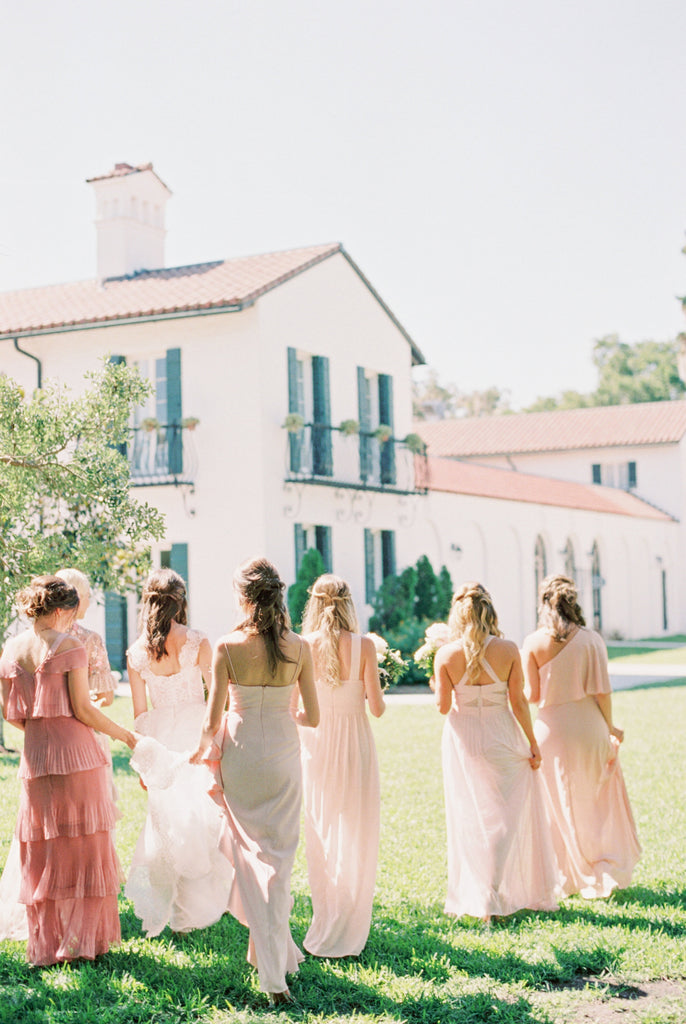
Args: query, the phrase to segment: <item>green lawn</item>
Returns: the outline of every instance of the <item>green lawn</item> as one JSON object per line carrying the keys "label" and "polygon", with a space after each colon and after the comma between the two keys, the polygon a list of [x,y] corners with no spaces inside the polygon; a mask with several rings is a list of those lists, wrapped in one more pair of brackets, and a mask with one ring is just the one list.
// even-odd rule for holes
{"label": "green lawn", "polygon": [[[521,913],[487,931],[479,922],[450,920],[442,911],[446,880],[445,837],[440,760],[441,718],[432,706],[392,706],[374,726],[382,773],[382,840],[374,918],[368,946],[360,958],[326,961],[307,958],[291,987],[299,1006],[281,1015],[270,1011],[245,960],[247,931],[227,916],[210,929],[177,939],[167,931],[158,940],[145,940],[126,900],[121,900],[123,944],[96,963],[33,970],[25,962],[22,944],[0,943],[0,1024],[150,1024],[276,1021],[435,1024],[573,1024],[618,1021],[646,1024],[681,1024],[686,1018],[686,804],[684,800],[686,753],[686,687],[672,686],[617,693],[616,720],[627,730],[622,760],[644,850],[632,887],[605,901],[566,900],[557,914]],[[126,867],[144,814],[145,796],[128,767],[125,749],[115,746],[115,766],[124,817],[116,832],[120,854]],[[4,862],[14,822],[17,794],[16,757],[0,758],[0,862]],[[296,862],[292,924],[296,939],[301,942],[311,917],[302,847]],[[128,702],[117,699],[113,712],[121,722],[129,717]],[[17,734],[8,728],[8,740],[14,742]]]}
{"label": "green lawn", "polygon": [[608,657],[613,666],[626,663],[637,664],[660,664],[665,665],[686,664],[686,646],[673,648],[649,649],[628,645],[608,648]]}

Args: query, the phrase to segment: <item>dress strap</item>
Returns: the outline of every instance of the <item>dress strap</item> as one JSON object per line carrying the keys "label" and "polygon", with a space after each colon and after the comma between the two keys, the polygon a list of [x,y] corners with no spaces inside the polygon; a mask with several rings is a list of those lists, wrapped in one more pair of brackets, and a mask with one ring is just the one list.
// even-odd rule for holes
{"label": "dress strap", "polygon": [[360,680],[361,649],[361,643],[362,637],[358,634],[352,632],[351,637],[350,672],[348,677],[352,680]]}
{"label": "dress strap", "polygon": [[49,648],[47,653],[42,662],[44,662],[51,658],[55,652],[62,642],[69,634],[63,633],[58,633],[56,637],[53,641]]}
{"label": "dress strap", "polygon": [[225,650],[229,664],[231,676],[231,680],[237,685],[239,685],[228,647],[225,641],[223,645]]}
{"label": "dress strap", "polygon": [[485,658],[482,658],[482,666],[487,675],[489,675],[492,680],[497,683],[503,682],[497,675],[494,669],[493,669]]}

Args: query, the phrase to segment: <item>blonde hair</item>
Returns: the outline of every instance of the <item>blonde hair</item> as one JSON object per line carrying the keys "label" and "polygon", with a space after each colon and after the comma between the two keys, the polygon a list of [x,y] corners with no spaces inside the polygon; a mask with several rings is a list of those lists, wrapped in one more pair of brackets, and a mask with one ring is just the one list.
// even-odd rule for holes
{"label": "blonde hair", "polygon": [[234,574],[234,585],[248,613],[247,618],[236,628],[251,634],[263,637],[267,653],[269,668],[272,674],[276,673],[279,662],[293,663],[293,659],[289,658],[282,649],[281,642],[290,629],[290,617],[284,601],[285,586],[275,567],[268,559],[261,557],[247,561],[237,568]]}
{"label": "blonde hair", "polygon": [[461,639],[465,655],[469,683],[474,684],[478,679],[483,667],[483,657],[487,639],[491,636],[502,636],[498,623],[497,615],[490,594],[479,582],[471,581],[464,584],[453,598],[448,623],[452,636]]}
{"label": "blonde hair", "polygon": [[311,587],[310,594],[303,616],[303,634],[321,632],[321,639],[317,646],[323,662],[323,681],[333,687],[340,685],[340,664],[338,650],[341,630],[355,633],[359,631],[358,619],[349,586],[342,578],[332,574],[326,574],[319,577]]}
{"label": "blonde hair", "polygon": [[58,571],[55,575],[75,588],[79,596],[80,601],[87,600],[90,596],[91,590],[89,581],[86,575],[78,569],[66,568]]}
{"label": "blonde hair", "polygon": [[141,627],[145,630],[146,642],[146,651],[157,661],[167,654],[166,643],[173,620],[182,625],[187,625],[187,597],[185,583],[181,576],[172,569],[162,568],[151,573],[144,584],[140,617]]}
{"label": "blonde hair", "polygon": [[586,624],[581,607],[578,603],[576,586],[572,578],[562,575],[550,575],[543,580],[539,587],[538,602],[538,627],[548,630],[556,641],[565,640],[574,625],[582,627]]}

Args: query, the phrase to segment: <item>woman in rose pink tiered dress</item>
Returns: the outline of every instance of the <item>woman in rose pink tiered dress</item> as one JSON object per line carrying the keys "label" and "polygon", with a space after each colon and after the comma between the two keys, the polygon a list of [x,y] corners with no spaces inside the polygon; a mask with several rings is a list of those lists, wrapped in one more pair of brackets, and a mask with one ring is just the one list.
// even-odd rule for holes
{"label": "woman in rose pink tiered dress", "polygon": [[534,735],[528,704],[524,696],[521,660],[516,644],[501,637],[491,597],[479,583],[467,583],[454,595],[448,624],[454,639],[438,649],[434,667],[438,711],[447,716],[443,733],[443,770],[448,846],[448,890],[445,911],[456,916],[469,915],[489,921],[492,916],[505,916],[522,909],[555,910],[559,878],[546,819],[539,768],[542,759]]}
{"label": "woman in rose pink tiered dress", "polygon": [[94,732],[94,728],[135,748],[136,736],[113,722],[91,703],[88,685],[86,649],[68,634],[79,599],[75,589],[55,576],[36,577],[19,596],[18,605],[33,625],[7,643],[0,665],[3,711],[7,721],[24,731],[25,739],[20,768],[22,789],[17,828],[21,873],[20,901],[26,905],[28,924],[27,958],[35,965],[43,966],[77,958],[93,959],[121,939],[118,912],[119,868],[111,833],[115,818],[105,756]]}
{"label": "woman in rose pink tiered dress", "polygon": [[358,620],[348,584],[336,575],[326,574],[314,583],[304,616],[303,633],[312,649],[321,720],[317,730],[301,730],[306,852],[313,911],[312,921],[304,941],[305,950],[322,958],[357,955],[364,949],[370,930],[378,854],[380,823],[380,788],[377,756],[366,708],[376,717],[383,715],[385,705],[379,679],[376,651],[371,639],[359,635]]}
{"label": "woman in rose pink tiered dress", "polygon": [[623,731],[613,723],[612,702],[605,646],[600,635],[586,628],[573,579],[558,575],[545,578],[539,591],[539,628],[524,641],[524,664],[531,701],[539,705],[535,731],[543,756],[542,774],[556,855],[563,875],[564,895],[578,893],[587,898],[608,896],[614,888],[627,888],[641,851],[618,756]]}
{"label": "woman in rose pink tiered dress", "polygon": [[[314,727],[320,720],[309,646],[289,628],[289,617],[283,601],[284,585],[272,563],[262,557],[240,565],[234,576],[234,587],[244,619],[237,628],[215,644],[212,679],[206,719],[192,763],[199,763],[206,753],[216,772],[216,796],[224,810],[227,825],[225,849],[234,866],[236,881],[230,909],[241,922],[249,927],[248,961],[257,968],[260,988],[277,1004],[292,1001],[285,975],[296,972],[303,957],[291,935],[289,921],[292,899],[290,889],[291,873],[299,838],[302,792],[298,725]],[[299,696],[304,710],[297,710]]]}

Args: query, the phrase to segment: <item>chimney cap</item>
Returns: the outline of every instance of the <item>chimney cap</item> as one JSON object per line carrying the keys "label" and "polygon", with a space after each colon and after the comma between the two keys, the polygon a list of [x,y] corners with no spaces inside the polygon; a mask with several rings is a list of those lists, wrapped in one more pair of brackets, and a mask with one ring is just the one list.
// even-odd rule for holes
{"label": "chimney cap", "polygon": [[110,179],[150,171],[171,196],[171,191],[154,170],[152,162],[148,162],[143,164],[133,166],[126,162],[116,162],[113,170],[103,174],[86,179],[87,184]]}

